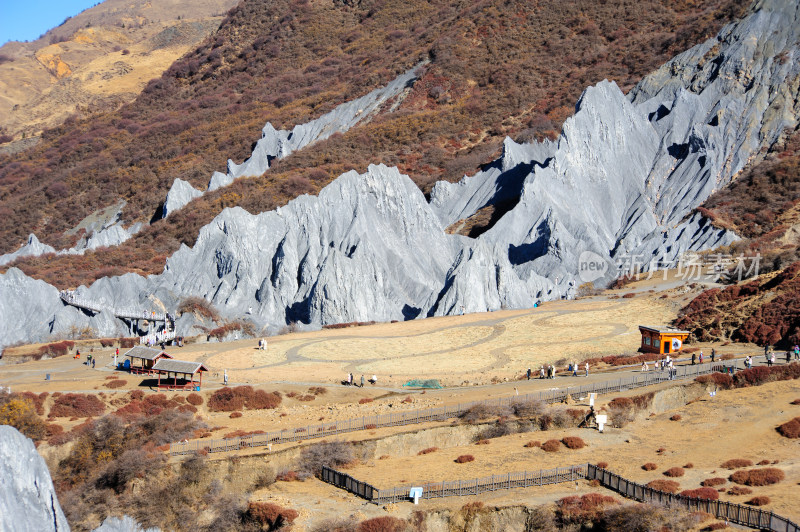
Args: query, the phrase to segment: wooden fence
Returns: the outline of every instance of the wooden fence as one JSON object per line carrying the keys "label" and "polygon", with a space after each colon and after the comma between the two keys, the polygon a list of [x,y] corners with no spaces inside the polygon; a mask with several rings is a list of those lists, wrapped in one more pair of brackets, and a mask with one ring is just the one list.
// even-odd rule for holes
{"label": "wooden fence", "polygon": [[[430,499],[443,497],[477,495],[485,492],[571,482],[586,478],[588,464],[546,470],[517,472],[472,479],[419,484],[422,489],[421,499]],[[321,477],[322,480],[374,503],[383,504],[409,500],[411,485],[380,490],[369,484],[358,480],[350,476],[323,466]]]}
{"label": "wooden fence", "polygon": [[[665,369],[639,373],[611,380],[549,390],[528,394],[426,409],[363,417],[287,429],[240,437],[171,443],[169,452],[173,455],[193,453],[204,449],[208,452],[223,452],[255,447],[263,447],[273,444],[327,437],[343,433],[387,427],[409,425],[455,418],[477,405],[508,407],[516,403],[531,401],[550,403],[563,402],[567,396],[583,397],[591,393],[603,394],[616,393],[660,383],[670,380],[669,372]],[[690,380],[705,374],[743,368],[743,361],[731,360],[722,362],[676,366],[672,380]]]}
{"label": "wooden fence", "polygon": [[702,499],[673,494],[658,490],[630,481],[597,466],[588,463],[587,470],[587,479],[591,480],[596,479],[605,487],[635,500],[684,509],[690,511],[701,511],[711,514],[720,519],[753,528],[778,532],[800,532],[800,526],[788,519],[771,512],[748,506],[722,501]]}

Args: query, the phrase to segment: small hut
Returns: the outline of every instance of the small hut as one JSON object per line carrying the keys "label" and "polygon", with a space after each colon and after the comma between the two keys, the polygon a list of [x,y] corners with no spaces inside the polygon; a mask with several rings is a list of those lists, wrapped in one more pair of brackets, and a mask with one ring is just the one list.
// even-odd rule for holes
{"label": "small hut", "polygon": [[152,375],[154,366],[158,360],[165,359],[171,359],[172,356],[161,350],[143,346],[136,346],[124,353],[124,357],[130,358],[124,365],[132,374],[141,374]]}
{"label": "small hut", "polygon": [[646,353],[652,353],[665,354],[674,352],[680,350],[684,342],[691,332],[680,330],[670,327],[653,327],[640,325],[639,327],[642,337],[642,341],[640,351]]}
{"label": "small hut", "polygon": [[[199,389],[202,382],[202,373],[208,371],[202,363],[167,359],[161,359],[156,362],[152,369],[158,375],[158,387],[168,389]],[[199,375],[199,381],[194,381],[195,375]],[[172,382],[169,381],[171,375],[172,377]],[[162,383],[162,375],[165,379]]]}

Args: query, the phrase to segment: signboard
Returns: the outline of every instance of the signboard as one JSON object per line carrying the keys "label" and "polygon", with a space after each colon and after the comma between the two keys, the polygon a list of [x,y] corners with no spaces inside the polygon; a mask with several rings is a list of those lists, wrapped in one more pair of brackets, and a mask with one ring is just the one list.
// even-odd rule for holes
{"label": "signboard", "polygon": [[418,504],[419,497],[420,499],[421,497],[423,492],[423,488],[421,487],[411,487],[410,490],[409,497],[413,500],[414,504]]}
{"label": "signboard", "polygon": [[681,340],[677,338],[673,338],[672,341],[672,350],[675,351],[679,350],[682,346],[682,344]]}

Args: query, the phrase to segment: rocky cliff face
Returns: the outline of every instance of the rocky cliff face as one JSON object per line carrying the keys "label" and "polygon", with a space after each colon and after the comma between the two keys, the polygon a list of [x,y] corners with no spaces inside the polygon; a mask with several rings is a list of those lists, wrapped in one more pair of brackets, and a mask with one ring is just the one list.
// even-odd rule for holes
{"label": "rocky cliff face", "polygon": [[0,484],[0,530],[28,531],[32,532],[55,531],[69,532],[70,528],[58,501],[49,472],[43,459],[36,450],[32,440],[24,436],[12,427],[0,424],[0,476],[3,480]]}
{"label": "rocky cliff face", "polygon": [[[193,249],[183,248],[168,260],[164,274],[146,279],[133,275],[101,280],[82,292],[116,306],[138,304],[174,310],[181,299],[192,294],[212,301],[228,318],[246,316],[271,331],[293,321],[312,326],[338,322],[399,319],[530,306],[538,300],[569,296],[582,281],[604,281],[616,276],[616,266],[674,260],[684,251],[710,248],[731,242],[736,236],[717,229],[691,211],[715,189],[725,185],[766,146],[773,144],[785,128],[797,126],[798,108],[800,16],[795,2],[769,0],[758,3],[748,17],[723,29],[718,36],[676,57],[644,80],[626,97],[612,81],[587,88],[556,142],[519,144],[507,139],[502,157],[487,169],[456,184],[438,183],[428,203],[411,181],[393,168],[372,165],[365,174],[346,173],[315,197],[300,197],[277,211],[252,215],[240,209],[227,209],[202,231]],[[475,239],[444,231],[470,219],[487,207],[496,207],[500,218]],[[268,162],[283,136],[266,135],[245,166],[232,166],[227,178],[248,173],[243,168]],[[16,312],[15,304],[0,305],[0,317]],[[29,338],[42,336],[46,330],[27,325]],[[600,270],[582,271],[587,256]],[[0,278],[15,276],[13,282],[25,282],[13,270]],[[88,319],[105,328],[102,315]],[[37,322],[51,323],[52,310]]]}

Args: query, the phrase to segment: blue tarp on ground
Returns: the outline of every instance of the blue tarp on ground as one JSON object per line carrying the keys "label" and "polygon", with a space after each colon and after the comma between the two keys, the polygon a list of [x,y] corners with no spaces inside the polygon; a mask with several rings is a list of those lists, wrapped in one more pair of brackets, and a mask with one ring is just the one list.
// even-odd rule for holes
{"label": "blue tarp on ground", "polygon": [[416,379],[415,380],[411,380],[404,384],[403,387],[417,388],[421,388],[438,389],[443,388],[437,379],[420,380]]}

